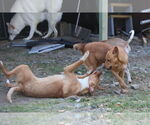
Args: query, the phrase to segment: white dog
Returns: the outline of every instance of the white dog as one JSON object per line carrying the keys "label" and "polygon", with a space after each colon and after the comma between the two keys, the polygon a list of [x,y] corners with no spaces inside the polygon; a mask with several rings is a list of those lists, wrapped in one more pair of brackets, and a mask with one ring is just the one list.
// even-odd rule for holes
{"label": "white dog", "polygon": [[[43,35],[37,29],[37,24],[45,20],[47,20],[49,24],[49,29],[47,35],[46,35],[42,38],[46,38],[50,36],[53,31],[54,31],[54,36],[56,37],[58,33],[55,27],[58,21],[60,21],[62,16],[62,13],[58,13],[61,9],[63,1],[64,0],[16,0],[12,7],[11,8],[10,12],[13,12],[18,13],[11,19],[10,23],[7,23],[9,35],[9,39],[12,40],[18,35],[25,26],[30,26],[30,31],[29,36],[24,40],[28,40],[32,38],[34,34],[34,32],[38,33],[39,35]],[[40,12],[43,12],[46,11],[49,13],[42,13]],[[41,14],[35,14],[37,13],[41,13]]]}
{"label": "white dog", "polygon": [[36,13],[45,11],[45,10],[49,12],[50,13],[54,13],[59,12],[62,6],[63,0],[16,0],[12,7],[11,8],[10,12],[23,13]]}
{"label": "white dog", "polygon": [[29,40],[33,37],[34,33],[35,32],[40,35],[42,35],[42,33],[41,32],[37,30],[37,25],[41,22],[45,20],[49,21],[48,22],[48,27],[49,25],[48,32],[43,38],[46,38],[50,36],[53,31],[54,33],[54,37],[57,37],[58,33],[56,28],[56,24],[61,20],[62,14],[63,13],[49,13],[46,12],[42,13],[19,13],[15,14],[13,18],[11,19],[10,23],[7,23],[8,28],[9,38],[10,40],[14,40],[14,39],[21,31],[23,29],[27,26],[30,26],[30,32],[28,37],[23,40]]}

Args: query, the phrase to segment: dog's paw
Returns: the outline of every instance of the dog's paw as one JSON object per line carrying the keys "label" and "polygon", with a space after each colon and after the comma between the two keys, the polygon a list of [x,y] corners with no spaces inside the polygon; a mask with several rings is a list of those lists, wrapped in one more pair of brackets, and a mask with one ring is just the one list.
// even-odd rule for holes
{"label": "dog's paw", "polygon": [[129,84],[133,83],[131,82],[133,81],[128,81]]}
{"label": "dog's paw", "polygon": [[89,51],[87,51],[80,60],[84,61],[88,58],[89,54]]}
{"label": "dog's paw", "polygon": [[124,94],[128,93],[128,89],[121,89],[121,93]]}
{"label": "dog's paw", "polygon": [[44,39],[45,39],[49,37],[49,35],[46,35],[41,38]]}
{"label": "dog's paw", "polygon": [[42,36],[44,35],[40,32],[36,33],[40,36]]}
{"label": "dog's paw", "polygon": [[31,39],[32,38],[27,38],[29,37],[25,38],[22,40],[27,41]]}
{"label": "dog's paw", "polygon": [[132,81],[133,80],[129,79],[127,80],[130,85],[132,82]]}

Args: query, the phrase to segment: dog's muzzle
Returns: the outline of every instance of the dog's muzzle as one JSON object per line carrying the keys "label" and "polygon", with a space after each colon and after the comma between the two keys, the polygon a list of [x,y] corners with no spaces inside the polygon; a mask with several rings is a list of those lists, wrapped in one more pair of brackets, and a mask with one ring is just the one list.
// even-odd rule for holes
{"label": "dog's muzzle", "polygon": [[105,69],[110,70],[112,69],[112,66],[106,67],[105,65]]}

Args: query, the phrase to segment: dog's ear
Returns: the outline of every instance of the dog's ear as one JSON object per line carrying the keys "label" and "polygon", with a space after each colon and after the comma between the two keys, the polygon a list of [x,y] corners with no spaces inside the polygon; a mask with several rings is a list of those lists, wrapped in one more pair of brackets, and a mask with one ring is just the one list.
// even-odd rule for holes
{"label": "dog's ear", "polygon": [[128,56],[124,50],[123,49],[123,48],[117,46],[113,48],[113,54],[117,56],[119,60],[120,61],[124,63],[128,63]]}
{"label": "dog's ear", "polygon": [[6,25],[11,28],[14,29],[16,28],[11,24],[7,22]]}
{"label": "dog's ear", "polygon": [[10,25],[11,24],[7,22],[6,24],[8,28]]}

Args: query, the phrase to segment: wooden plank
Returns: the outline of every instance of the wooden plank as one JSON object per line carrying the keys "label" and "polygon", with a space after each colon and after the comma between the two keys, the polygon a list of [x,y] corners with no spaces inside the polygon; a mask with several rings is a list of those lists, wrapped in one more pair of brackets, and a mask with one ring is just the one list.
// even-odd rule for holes
{"label": "wooden plank", "polygon": [[106,40],[108,37],[108,0],[99,0],[99,40]]}

